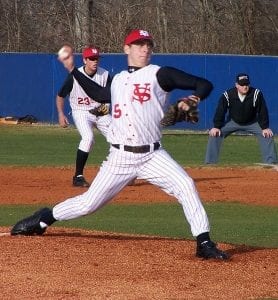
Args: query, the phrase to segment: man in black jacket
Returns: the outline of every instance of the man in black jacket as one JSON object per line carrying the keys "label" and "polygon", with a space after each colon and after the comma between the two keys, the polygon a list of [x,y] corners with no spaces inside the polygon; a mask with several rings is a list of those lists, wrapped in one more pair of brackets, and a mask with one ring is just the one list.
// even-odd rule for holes
{"label": "man in black jacket", "polygon": [[[213,119],[214,127],[209,132],[209,137],[206,154],[205,161],[206,164],[214,164],[218,162],[219,155],[221,146],[224,138],[237,131],[245,131],[253,134],[257,137],[262,155],[263,163],[269,164],[273,164],[277,163],[277,156],[272,131],[269,127],[269,120],[268,111],[263,94],[260,90],[250,86],[250,82],[248,74],[240,73],[236,77],[235,87],[224,92],[221,96]],[[228,111],[228,119],[225,118]]]}

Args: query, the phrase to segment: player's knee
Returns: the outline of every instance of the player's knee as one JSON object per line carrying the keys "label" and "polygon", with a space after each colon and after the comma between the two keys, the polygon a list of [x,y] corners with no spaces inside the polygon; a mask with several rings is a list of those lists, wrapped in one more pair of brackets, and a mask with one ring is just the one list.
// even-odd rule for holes
{"label": "player's knee", "polygon": [[79,149],[80,149],[85,152],[90,152],[93,147],[94,143],[95,143],[94,139],[82,139],[79,145]]}
{"label": "player's knee", "polygon": [[190,176],[183,178],[176,178],[175,177],[174,182],[172,185],[172,189],[171,188],[168,190],[171,190],[170,192],[177,195],[182,197],[185,193],[190,193],[191,191],[195,191],[196,189],[194,181]]}

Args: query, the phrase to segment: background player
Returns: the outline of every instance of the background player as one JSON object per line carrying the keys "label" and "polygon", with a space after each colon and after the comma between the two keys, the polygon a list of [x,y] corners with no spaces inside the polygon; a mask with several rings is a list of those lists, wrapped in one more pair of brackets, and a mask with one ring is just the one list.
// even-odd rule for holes
{"label": "background player", "polygon": [[[89,112],[91,110],[98,108],[101,104],[95,101],[93,97],[90,98],[71,74],[69,74],[56,97],[56,103],[60,127],[68,127],[69,122],[64,112],[64,105],[65,97],[69,96],[69,101],[72,112],[72,116],[76,127],[81,137],[76,156],[76,162],[75,173],[73,177],[73,186],[89,187],[89,183],[85,179],[83,175],[84,168],[88,158],[89,153],[92,149],[94,142],[94,138],[93,127],[98,128],[102,134],[106,137],[107,132],[111,119],[110,115],[108,114],[102,116],[98,116]],[[84,65],[78,70],[95,82],[102,86],[110,85],[111,79],[107,70],[103,69],[99,65],[100,56],[99,51],[96,47],[91,46],[84,49],[82,54]]]}
{"label": "background player", "polygon": [[[215,126],[209,132],[209,138],[206,152],[205,163],[208,164],[216,164],[218,161],[220,150],[224,139],[232,133],[238,131],[242,131],[254,134],[257,138],[260,145],[263,162],[267,164],[273,164],[277,163],[277,156],[272,131],[269,127],[269,118],[267,106],[263,94],[260,90],[250,86],[250,82],[248,74],[241,73],[236,76],[236,82],[234,87],[224,92],[220,97],[213,121]],[[227,121],[225,119],[227,113],[228,115]]]}
{"label": "background player", "polygon": [[103,162],[101,168],[87,192],[80,195],[66,200],[56,205],[53,209],[45,208],[36,212],[31,216],[17,222],[11,231],[11,235],[24,234],[28,235],[37,234],[43,234],[47,226],[52,224],[56,221],[69,220],[95,212],[107,203],[133,179],[139,177],[159,187],[168,194],[175,196],[182,207],[186,218],[190,225],[192,234],[197,240],[196,256],[204,258],[228,259],[227,254],[217,248],[215,244],[210,239],[208,218],[197,192],[193,181],[186,172],[163,148],[160,141],[162,135],[160,122],[164,114],[163,110],[165,106],[169,92],[176,88],[187,90],[194,90],[194,96],[199,99],[204,99],[212,89],[212,84],[205,79],[191,75],[175,68],[158,66],[150,64],[150,60],[154,44],[152,37],[146,30],[134,30],[125,38],[124,49],[128,62],[128,69],[117,74],[112,80],[111,89],[101,87],[87,80],[85,76],[73,67],[72,57],[64,62],[65,67],[78,79],[88,94],[98,94],[97,98],[106,99],[111,96],[112,119],[107,136],[107,140],[111,145],[107,160]]}

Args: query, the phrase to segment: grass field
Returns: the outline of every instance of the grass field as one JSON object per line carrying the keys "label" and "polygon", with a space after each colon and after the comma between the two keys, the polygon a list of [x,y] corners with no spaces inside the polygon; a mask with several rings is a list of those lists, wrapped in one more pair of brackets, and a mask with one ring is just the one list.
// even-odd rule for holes
{"label": "grass field", "polygon": [[[57,126],[23,126],[19,125],[13,126],[7,126],[1,125],[0,130],[0,165],[24,165],[37,166],[50,165],[54,166],[73,165],[74,163],[77,146],[79,142],[79,136],[77,130],[73,127],[63,129]],[[175,134],[173,132],[165,131],[162,140],[163,145],[169,152],[180,164],[188,166],[203,164],[204,160],[206,145],[208,137],[207,134],[187,134],[181,131]],[[228,138],[224,142],[219,165],[240,165],[244,166],[253,164],[261,161],[259,149],[255,136],[239,136],[233,135]],[[108,152],[108,145],[103,136],[96,132],[96,143],[94,147],[93,155],[89,156],[88,164],[95,165],[99,165],[103,160]],[[276,136],[275,141],[277,147],[278,139]]]}
{"label": "grass field", "polygon": [[[97,212],[93,215],[73,220],[55,223],[55,226],[78,228],[89,230],[93,229],[102,231],[160,236],[175,238],[181,238],[192,239],[191,233],[183,215],[181,207],[174,202],[173,204],[126,204],[122,205],[118,204],[109,204]],[[256,206],[252,207],[246,205],[231,203],[213,203],[204,205],[211,221],[211,226],[214,240],[235,244],[243,244],[251,246],[266,247],[274,248],[278,246],[278,242],[276,238],[278,234],[277,223],[278,208],[260,207]],[[9,226],[14,223],[19,219],[31,214],[39,207],[28,205],[9,206],[3,204],[0,211],[0,226]]]}
{"label": "grass field", "polygon": [[[57,166],[74,165],[77,146],[79,139],[77,131],[72,127],[65,129],[54,126],[15,126],[0,126],[0,166]],[[110,204],[98,212],[93,217],[89,216],[72,221],[62,222],[57,225],[79,228],[94,229],[107,231],[145,234],[183,238],[192,238],[186,225],[180,207],[176,204],[130,205]],[[207,212],[212,221],[211,225],[218,241],[264,247],[278,247],[277,237],[278,235],[277,222],[278,208],[256,207],[231,203],[218,203],[216,204],[206,204]],[[197,166],[202,165],[208,136],[204,134],[170,134],[166,131],[162,138],[163,145],[174,158],[181,164],[185,166]],[[260,154],[256,139],[252,136],[231,136],[225,141],[222,153],[220,166],[230,166],[235,165],[244,167],[260,162]],[[36,207],[30,206],[6,206],[2,205],[0,213],[0,226],[10,226],[18,219],[33,212]],[[105,158],[108,152],[108,145],[102,136],[96,133],[96,144],[88,162],[89,165],[99,165]]]}

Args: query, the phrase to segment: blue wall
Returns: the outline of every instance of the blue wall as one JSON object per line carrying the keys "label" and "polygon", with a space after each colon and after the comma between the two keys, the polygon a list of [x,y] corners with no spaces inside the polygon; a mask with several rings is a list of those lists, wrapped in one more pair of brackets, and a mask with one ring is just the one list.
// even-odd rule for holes
{"label": "blue wall", "polygon": [[[212,127],[212,120],[216,105],[220,96],[224,90],[234,86],[235,75],[240,72],[245,72],[250,75],[251,85],[262,90],[268,105],[270,118],[270,126],[275,133],[278,134],[278,103],[277,99],[278,95],[278,57],[252,56],[220,55],[211,55],[169,54],[165,55],[159,54],[153,54],[152,62],[163,66],[167,65],[180,68],[187,72],[204,77],[212,81],[214,85],[214,89],[209,98],[200,104],[200,112],[201,118],[198,125],[192,125],[184,123],[179,123],[175,128],[204,130]],[[34,54],[0,53],[0,85],[1,90],[0,99],[0,116],[22,116],[31,114],[38,118],[39,121],[44,122],[57,123],[57,117],[55,101],[55,97],[67,74],[63,67],[57,60],[56,54]],[[112,75],[126,67],[126,57],[122,54],[102,54],[101,66],[109,70]],[[174,102],[178,97],[190,94],[190,91],[176,91],[171,94],[170,100]],[[82,63],[80,56],[76,56],[76,62],[78,66]],[[65,109],[70,112],[68,104]]]}

